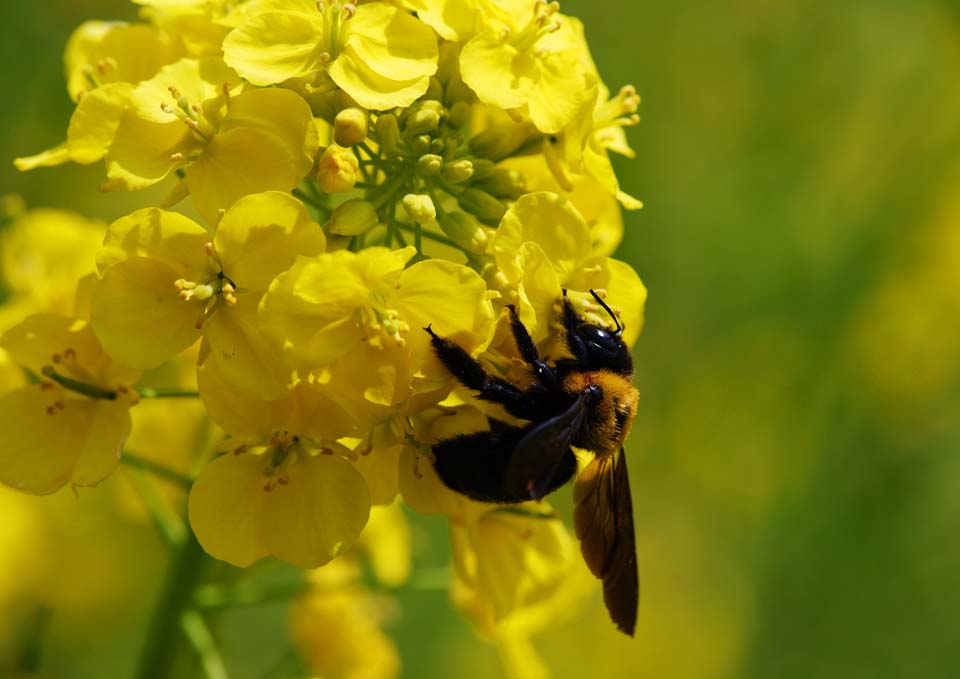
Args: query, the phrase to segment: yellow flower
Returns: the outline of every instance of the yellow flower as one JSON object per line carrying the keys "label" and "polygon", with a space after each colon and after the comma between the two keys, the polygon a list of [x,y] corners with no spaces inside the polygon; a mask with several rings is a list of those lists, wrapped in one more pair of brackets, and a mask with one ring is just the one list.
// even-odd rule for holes
{"label": "yellow flower", "polygon": [[353,190],[356,183],[361,177],[358,159],[351,150],[341,147],[336,144],[331,144],[324,151],[318,161],[317,177],[317,183],[322,190],[329,193],[339,192],[344,193]]}
{"label": "yellow flower", "polygon": [[232,28],[229,24],[229,17],[234,4],[233,0],[132,0],[145,7],[140,14],[160,29],[163,34],[181,45],[187,56],[198,58],[220,56],[222,41]]}
{"label": "yellow flower", "polygon": [[463,80],[477,95],[480,101],[511,111],[526,113],[542,133],[557,133],[569,123],[580,107],[584,96],[585,74],[576,51],[576,37],[567,26],[567,18],[557,14],[559,6],[557,2],[548,3],[537,0],[500,0],[485,3],[489,26],[464,45],[460,57],[460,67]]}
{"label": "yellow flower", "polygon": [[491,249],[495,257],[504,294],[517,300],[521,317],[536,341],[542,341],[552,335],[549,323],[555,316],[555,307],[564,289],[568,289],[570,297],[580,314],[599,326],[609,325],[610,320],[587,292],[592,289],[602,291],[625,325],[624,340],[629,346],[635,342],[642,327],[646,290],[633,268],[620,261],[592,254],[592,236],[585,220],[569,201],[554,193],[541,192],[524,195],[508,210],[494,236]]}
{"label": "yellow flower", "polygon": [[204,337],[210,349],[206,358],[216,362],[233,387],[249,395],[272,399],[284,391],[291,378],[272,345],[262,336],[257,318],[258,303],[274,276],[288,268],[298,255],[316,255],[324,250],[324,232],[309,217],[301,203],[286,193],[269,192],[243,197],[226,212],[214,237],[185,216],[152,208],[144,209],[111,224],[97,260],[102,275],[94,290],[91,313],[93,327],[108,354],[127,364],[147,369],[159,365]]}
{"label": "yellow flower", "polygon": [[240,78],[219,59],[184,59],[162,69],[156,77],[138,85],[129,95],[131,104],[124,112],[106,157],[108,180],[103,188],[141,189],[157,183],[176,170],[184,171],[183,185],[173,192],[171,203],[189,191],[198,211],[211,225],[217,222],[220,210],[226,209],[242,196],[268,190],[291,190],[311,169],[320,142],[309,107],[295,92],[277,89],[252,90],[236,94]]}
{"label": "yellow flower", "polygon": [[402,0],[402,6],[417,13],[418,18],[431,27],[445,40],[461,42],[467,41],[484,27],[484,16],[481,10],[481,0]]}
{"label": "yellow flower", "polygon": [[394,251],[374,246],[357,253],[345,251],[327,253],[314,258],[299,258],[290,269],[274,280],[261,305],[261,319],[267,332],[273,336],[293,362],[302,362],[310,366],[328,365],[347,354],[352,348],[363,343],[380,350],[393,346],[403,347],[412,358],[411,375],[430,358],[429,336],[421,329],[431,324],[439,334],[456,337],[469,352],[485,341],[493,316],[483,280],[473,271],[464,266],[440,260],[428,260],[403,268],[416,252],[412,247]]}
{"label": "yellow flower", "polygon": [[[8,311],[13,303],[21,312],[16,321],[20,321],[26,315],[22,310],[32,313],[42,311],[68,315],[74,313],[77,281],[96,270],[95,257],[102,241],[105,225],[99,221],[87,219],[70,212],[50,209],[39,209],[28,212],[0,232],[0,278],[11,296],[4,304]],[[0,331],[8,326],[4,318],[13,316],[0,312]]]}
{"label": "yellow flower", "polygon": [[592,578],[580,560],[575,541],[562,522],[542,503],[531,503],[515,507],[492,510],[471,523],[450,525],[454,558],[454,579],[451,595],[455,604],[483,638],[496,645],[507,676],[548,677],[549,673],[530,642],[530,636],[577,613],[593,589]]}
{"label": "yellow flower", "polygon": [[189,519],[200,544],[211,555],[240,567],[246,566],[269,554],[302,568],[315,568],[328,562],[356,541],[369,516],[370,497],[366,482],[349,458],[354,454],[335,439],[349,433],[349,421],[337,413],[337,407],[320,387],[303,381],[282,399],[268,402],[238,396],[224,380],[216,363],[209,362],[201,367],[198,380],[202,396],[212,420],[233,436],[224,445],[232,449],[208,464],[195,482],[189,497]]}
{"label": "yellow flower", "polygon": [[177,60],[183,54],[174,42],[151,26],[143,24],[130,24],[119,22],[87,21],[74,30],[67,43],[64,56],[68,92],[75,102],[82,100],[83,96],[103,85],[111,83],[135,83],[151,78],[164,66]]}
{"label": "yellow flower", "polygon": [[438,56],[436,38],[430,28],[405,11],[384,2],[375,2],[358,5],[327,0],[250,0],[246,9],[246,20],[224,39],[223,49],[226,62],[251,83],[262,86],[276,84],[295,78],[316,78],[324,73],[364,108],[380,110],[409,105],[426,91],[430,77],[436,70]]}
{"label": "yellow flower", "polygon": [[39,382],[15,389],[0,396],[0,483],[31,494],[50,494],[69,483],[75,486],[94,486],[114,470],[120,459],[121,447],[129,434],[131,425],[129,408],[138,400],[130,388],[139,375],[138,371],[119,365],[106,356],[86,322],[55,315],[34,315],[5,333],[0,342],[12,359],[39,377]]}
{"label": "yellow flower", "polygon": [[159,69],[181,57],[181,50],[154,28],[146,25],[91,21],[83,24],[74,31],[68,42],[65,54],[68,92],[77,105],[70,119],[66,141],[57,146],[30,157],[15,159],[15,166],[22,171],[57,165],[71,161],[86,164],[97,162],[105,156],[114,138],[122,114],[129,102],[129,96],[136,83],[155,76]]}
{"label": "yellow flower", "polygon": [[381,626],[388,613],[388,601],[364,588],[360,579],[360,570],[355,564],[339,560],[325,568],[314,571],[310,574],[311,587],[306,594],[295,601],[290,613],[290,629],[293,642],[313,672],[325,679],[392,679],[400,675],[400,658],[395,643],[382,631]]}

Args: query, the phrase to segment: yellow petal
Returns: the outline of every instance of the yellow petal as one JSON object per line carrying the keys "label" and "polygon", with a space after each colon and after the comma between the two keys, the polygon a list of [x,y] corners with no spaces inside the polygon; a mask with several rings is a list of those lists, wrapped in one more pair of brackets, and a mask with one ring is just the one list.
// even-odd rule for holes
{"label": "yellow petal", "polygon": [[420,76],[409,79],[397,80],[384,75],[370,67],[357,52],[353,45],[348,45],[329,67],[328,72],[331,79],[363,107],[376,110],[387,110],[394,107],[407,106],[425,93],[429,83],[429,76]]}
{"label": "yellow petal", "polygon": [[242,297],[235,307],[222,307],[216,310],[204,325],[204,335],[210,346],[210,360],[216,361],[224,380],[241,395],[264,400],[271,400],[284,396],[288,390],[292,371],[287,368],[275,346],[261,332],[257,312],[257,299]]}
{"label": "yellow petal", "polygon": [[487,30],[474,37],[463,47],[460,57],[460,68],[463,81],[475,92],[480,100],[507,110],[519,108],[527,103],[527,96],[531,83],[530,79],[536,68],[536,64],[531,56],[517,51],[515,47],[506,42],[493,30]]}
{"label": "yellow petal", "polygon": [[81,164],[89,164],[100,160],[105,156],[113,141],[123,112],[129,101],[132,85],[125,83],[114,83],[99,87],[86,95],[80,101],[70,119],[67,136],[71,160]]}
{"label": "yellow petal", "polygon": [[262,536],[272,554],[285,561],[301,568],[315,568],[328,562],[339,553],[353,545],[367,522],[370,510],[370,495],[363,477],[352,464],[336,455],[303,455],[288,466],[288,485],[276,484],[263,500]]}
{"label": "yellow petal", "polygon": [[21,157],[14,159],[14,164],[17,170],[22,171],[27,171],[42,167],[54,167],[65,163],[71,161],[69,149],[67,142],[62,142],[61,144],[41,152],[32,156]]}
{"label": "yellow petal", "polygon": [[152,78],[139,83],[130,96],[135,115],[146,121],[161,123],[177,122],[181,127],[185,127],[178,116],[161,108],[162,103],[175,110],[179,108],[178,100],[173,97],[170,88],[174,88],[189,106],[201,106],[210,100],[222,97],[225,83],[235,92],[240,83],[240,76],[219,58],[195,59],[186,58],[165,66]]}
{"label": "yellow petal", "polygon": [[247,80],[256,85],[264,86],[280,83],[291,78],[311,75],[322,66],[318,49],[318,39],[323,29],[322,15],[314,7],[312,15],[303,12],[275,11],[252,16],[227,36],[223,43],[224,60]]}
{"label": "yellow petal", "polygon": [[91,306],[91,324],[106,353],[121,363],[143,369],[150,369],[174,357],[199,339],[200,333],[196,326],[203,309],[199,304],[181,300],[173,283],[180,277],[174,269],[160,261],[143,257],[135,257],[115,264],[107,269],[95,288]]}
{"label": "yellow petal", "polygon": [[556,316],[554,308],[562,295],[562,289],[555,270],[549,259],[538,244],[528,241],[521,246],[517,259],[522,271],[518,292],[520,303],[520,317],[530,332],[535,342],[540,342],[546,339],[551,333],[550,323]]}
{"label": "yellow petal", "polygon": [[219,225],[214,241],[226,273],[238,287],[257,292],[264,292],[276,276],[290,268],[298,255],[308,257],[322,253],[325,246],[325,236],[320,226],[312,220],[303,205],[289,194],[280,192],[267,192],[241,198],[226,212]]}
{"label": "yellow petal", "polygon": [[523,242],[531,241],[539,244],[552,263],[562,284],[575,273],[579,263],[589,255],[591,248],[591,239],[589,229],[584,219],[569,201],[554,193],[542,192],[522,196],[506,213],[495,235],[493,250],[499,267],[511,282],[518,282],[521,272],[515,256]]}
{"label": "yellow petal", "polygon": [[111,224],[104,239],[102,248],[97,255],[97,263],[101,273],[113,265],[129,257],[146,257],[162,262],[175,271],[175,278],[194,280],[207,272],[212,272],[210,261],[205,251],[205,244],[211,240],[210,236],[202,227],[183,215],[154,208],[145,208],[117,220]]}
{"label": "yellow petal", "polygon": [[[0,483],[25,492],[39,495],[53,493],[69,481],[80,454],[80,447],[87,425],[87,413],[74,399],[64,410],[56,410],[54,403],[64,398],[64,390],[57,389],[45,391],[35,384],[0,396]],[[47,410],[52,409],[52,416]]]}
{"label": "yellow petal", "polygon": [[228,453],[210,462],[197,479],[190,492],[188,507],[190,524],[200,544],[208,554],[239,567],[246,567],[269,553],[261,534],[260,525],[266,493],[264,486],[267,480],[263,473],[267,462],[262,456],[251,454],[236,455]]}
{"label": "yellow petal", "polygon": [[410,14],[386,3],[369,3],[358,6],[355,16],[349,21],[346,45],[371,70],[397,81],[410,80],[432,75],[437,71],[438,51],[436,37],[428,26]]}
{"label": "yellow petal", "polygon": [[476,272],[465,266],[441,260],[434,259],[420,262],[405,270],[401,276],[393,303],[411,329],[406,338],[407,344],[414,356],[423,362],[433,355],[429,347],[429,335],[421,329],[431,325],[436,333],[453,339],[469,353],[487,341],[494,315],[492,305],[486,296],[486,283]]}
{"label": "yellow petal", "polygon": [[[296,186],[302,177],[298,169],[301,155],[299,149],[295,151],[279,143],[275,136],[257,128],[241,127],[216,135],[206,147],[202,155],[186,169],[187,181],[195,207],[208,223],[215,224],[220,220],[220,210],[225,210],[243,196],[270,190],[288,191]],[[256,168],[256,172],[251,172],[249,168]]]}
{"label": "yellow petal", "polygon": [[417,17],[434,29],[443,39],[458,42],[468,41],[482,26],[483,18],[476,0],[403,0],[403,6],[416,12]]}
{"label": "yellow petal", "polygon": [[78,486],[95,486],[116,468],[121,458],[121,450],[130,434],[132,425],[128,401],[89,400],[85,404],[89,412],[89,428],[72,475],[71,484]]}
{"label": "yellow petal", "polygon": [[575,59],[557,54],[550,54],[539,59],[537,77],[530,88],[527,103],[531,119],[539,130],[548,134],[558,133],[574,118],[584,100],[585,81]]}
{"label": "yellow petal", "polygon": [[122,114],[111,146],[106,156],[108,182],[104,189],[122,188],[128,190],[142,189],[161,181],[173,171],[176,162],[170,157],[175,153],[189,153],[192,140],[187,137],[193,134],[181,121],[159,123],[144,119],[128,108]]}
{"label": "yellow petal", "polygon": [[[84,381],[93,381],[96,386],[112,389],[121,385],[130,386],[139,376],[139,371],[116,364],[105,354],[87,321],[51,314],[36,314],[28,317],[5,333],[0,340],[0,344],[17,363],[40,375],[45,366],[57,366],[58,361],[65,357],[68,351],[72,352],[71,364],[79,367],[85,372]],[[71,369],[63,371],[69,376]]]}

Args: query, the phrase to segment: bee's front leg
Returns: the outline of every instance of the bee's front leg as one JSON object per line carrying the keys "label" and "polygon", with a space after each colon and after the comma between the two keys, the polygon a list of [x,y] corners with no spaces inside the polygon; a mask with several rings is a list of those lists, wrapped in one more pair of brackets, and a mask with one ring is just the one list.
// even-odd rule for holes
{"label": "bee's front leg", "polygon": [[523,324],[514,305],[510,303],[507,307],[510,313],[511,329],[521,357],[531,368],[537,380],[549,390],[556,393],[563,390],[553,370],[545,362],[540,359],[538,351],[529,333]]}

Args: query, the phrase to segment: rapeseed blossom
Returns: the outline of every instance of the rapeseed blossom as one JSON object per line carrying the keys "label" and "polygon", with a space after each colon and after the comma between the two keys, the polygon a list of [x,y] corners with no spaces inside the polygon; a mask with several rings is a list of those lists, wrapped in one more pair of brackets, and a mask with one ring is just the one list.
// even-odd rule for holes
{"label": "rapeseed blossom", "polygon": [[[452,548],[450,595],[476,630],[497,647],[511,673],[544,674],[529,637],[574,610],[591,589],[569,528],[544,502],[507,507],[475,502],[446,488],[432,470],[432,443],[485,428],[505,414],[458,384],[433,354],[426,328],[453,340],[491,372],[512,380],[529,379],[510,332],[508,305],[513,305],[545,358],[564,355],[559,311],[564,295],[589,323],[608,325],[601,298],[623,322],[629,346],[642,329],[646,289],[631,265],[612,257],[624,232],[620,209],[641,205],[620,188],[608,153],[634,157],[623,130],[637,122],[638,95],[628,84],[611,96],[590,56],[582,25],[551,2],[528,0],[421,0],[350,2],[327,0],[136,0],[142,7],[140,23],[86,22],[75,31],[66,49],[67,90],[76,105],[63,143],[16,163],[23,171],[68,162],[105,164],[105,192],[164,185],[167,198],[104,225],[35,214],[29,232],[15,223],[0,239],[9,309],[0,325],[0,483],[35,495],[99,483],[124,460],[188,491],[187,518],[200,546],[211,556],[243,568],[269,555],[314,573],[291,618],[293,642],[323,676],[396,676],[400,657],[380,628],[390,606],[360,583],[355,555],[364,552],[384,588],[403,587],[411,572],[407,527],[399,506],[449,519]],[[150,431],[201,421],[194,443],[166,462],[150,442]],[[130,416],[142,398],[194,398],[189,414],[173,401],[149,416]],[[69,232],[70,241],[41,235]],[[165,531],[176,546],[178,529]]]}

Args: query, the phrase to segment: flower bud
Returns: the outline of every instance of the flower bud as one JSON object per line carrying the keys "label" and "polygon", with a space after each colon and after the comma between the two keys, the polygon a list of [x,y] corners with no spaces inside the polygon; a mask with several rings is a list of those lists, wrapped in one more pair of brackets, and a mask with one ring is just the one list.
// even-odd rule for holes
{"label": "flower bud", "polygon": [[432,132],[439,126],[440,118],[439,112],[431,107],[422,107],[407,117],[405,127],[405,135],[411,137]]}
{"label": "flower bud", "polygon": [[473,168],[474,171],[473,176],[474,183],[484,179],[492,173],[496,165],[491,161],[487,159],[476,158],[472,160]]}
{"label": "flower bud", "polygon": [[516,199],[526,191],[525,176],[516,170],[496,168],[483,179],[473,183],[477,188],[481,188],[497,198]]}
{"label": "flower bud", "polygon": [[336,116],[334,122],[334,139],[337,144],[346,147],[359,143],[366,138],[368,131],[368,121],[366,112],[358,108],[351,107],[340,111]]}
{"label": "flower bud", "polygon": [[466,188],[458,197],[458,203],[461,209],[474,215],[484,224],[497,225],[504,214],[506,210],[505,206],[497,199],[485,191],[473,188]]}
{"label": "flower bud", "polygon": [[323,153],[318,161],[317,182],[322,190],[330,193],[351,191],[360,177],[358,159],[349,149],[345,149],[335,144],[331,144]]}
{"label": "flower bud", "polygon": [[458,160],[443,166],[441,173],[442,178],[447,181],[453,183],[458,183],[468,180],[473,174],[473,163],[469,160]]}
{"label": "flower bud", "polygon": [[427,153],[431,150],[431,136],[424,134],[413,138],[410,143],[410,148],[413,153],[420,155]]}
{"label": "flower bud", "polygon": [[494,161],[498,161],[513,155],[525,145],[535,140],[541,135],[532,124],[508,124],[494,125],[473,137],[469,141],[469,146],[474,155]]}
{"label": "flower bud", "polygon": [[327,230],[334,234],[348,236],[354,236],[368,231],[379,223],[379,218],[375,207],[367,200],[356,198],[344,202],[335,209],[326,225]]}
{"label": "flower bud", "polygon": [[443,86],[436,76],[430,78],[427,90],[423,96],[429,100],[439,100],[443,98]]}
{"label": "flower bud", "polygon": [[436,219],[436,210],[432,200],[429,196],[421,194],[406,194],[402,200],[402,205],[407,214],[412,220],[420,224],[431,223]]}
{"label": "flower bud", "polygon": [[427,154],[420,157],[417,162],[417,168],[420,174],[424,176],[434,176],[439,173],[443,166],[443,160],[439,155],[433,154]]}
{"label": "flower bud", "polygon": [[400,139],[400,134],[399,125],[396,116],[390,113],[379,116],[376,122],[375,127],[376,134],[379,147],[385,151],[389,152],[395,149]]}
{"label": "flower bud", "polygon": [[446,123],[451,127],[458,128],[465,126],[469,121],[471,113],[469,104],[463,101],[457,101],[450,109]]}
{"label": "flower bud", "polygon": [[439,222],[440,229],[452,240],[465,250],[475,254],[482,254],[487,251],[488,237],[486,230],[475,217],[463,212],[455,211],[442,216]]}

